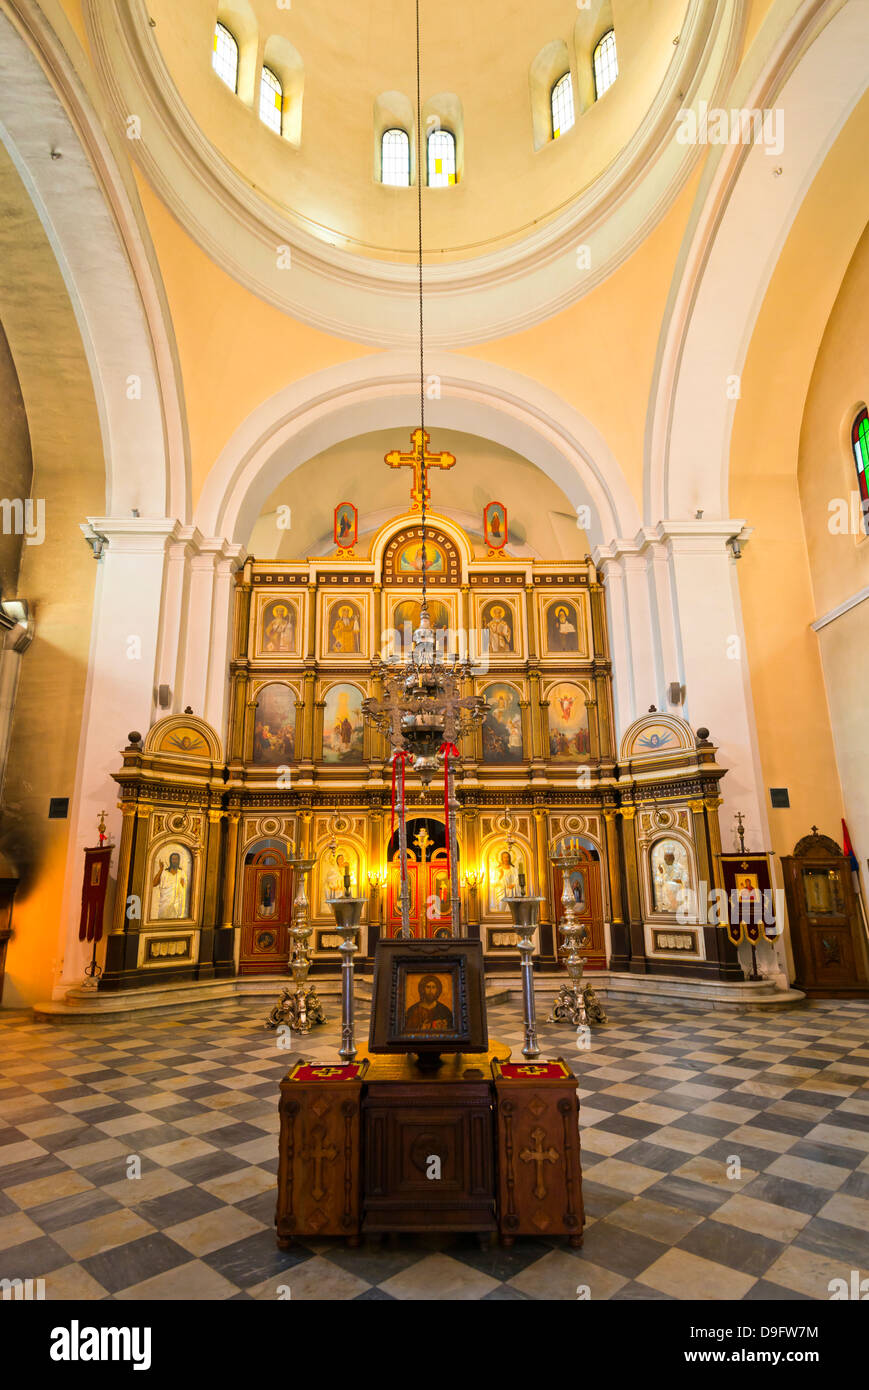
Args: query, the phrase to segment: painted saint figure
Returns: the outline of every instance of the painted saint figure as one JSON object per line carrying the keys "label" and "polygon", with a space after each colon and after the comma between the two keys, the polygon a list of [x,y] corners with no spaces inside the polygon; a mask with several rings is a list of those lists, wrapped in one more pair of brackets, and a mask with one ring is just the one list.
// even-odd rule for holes
{"label": "painted saint figure", "polygon": [[493,605],[488,611],[488,619],[484,613],[484,619],[489,637],[489,650],[492,655],[506,654],[513,651],[513,632],[511,624],[507,621],[505,608],[501,605]]}
{"label": "painted saint figure", "polygon": [[358,654],[360,650],[361,628],[358,611],[353,604],[341,604],[338,609],[338,616],[331,629],[331,653]]}
{"label": "painted saint figure", "polygon": [[454,1027],[453,1013],[439,1001],[443,986],[441,982],[435,975],[425,975],[420,980],[418,985],[419,1001],[410,1006],[406,1012],[404,1029],[408,1033],[439,1032],[453,1031]]}
{"label": "painted saint figure", "polygon": [[560,603],[548,609],[547,621],[548,652],[579,652],[579,646],[577,610],[572,603]]}
{"label": "painted saint figure", "polygon": [[271,619],[265,624],[264,639],[264,652],[295,652],[296,618],[295,611],[285,604],[273,604]]}
{"label": "painted saint figure", "polygon": [[157,904],[154,916],[159,919],[184,919],[187,915],[187,897],[188,877],[181,863],[181,855],[177,850],[169,854],[168,866],[161,857],[158,861],[158,869],[153,881],[153,888],[157,890]]}
{"label": "painted saint figure", "polygon": [[685,858],[685,852],[682,846],[670,841],[657,844],[653,850],[654,888],[655,907],[658,912],[672,914],[677,913],[682,905],[689,885],[689,880]]}

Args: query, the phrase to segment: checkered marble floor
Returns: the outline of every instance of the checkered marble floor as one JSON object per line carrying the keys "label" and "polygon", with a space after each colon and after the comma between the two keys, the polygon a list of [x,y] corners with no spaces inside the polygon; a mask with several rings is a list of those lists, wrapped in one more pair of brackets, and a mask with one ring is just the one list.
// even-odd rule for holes
{"label": "checkered marble floor", "polygon": [[[564,1055],[580,1077],[586,1235],[581,1251],[554,1240],[520,1240],[509,1251],[467,1238],[403,1237],[350,1250],[338,1241],[315,1241],[281,1253],[274,1239],[278,1080],[300,1055],[334,1061],[338,1044],[336,1023],[319,1028],[293,1052],[278,1050],[275,1035],[263,1029],[263,1002],[248,1000],[122,1023],[55,1027],[33,1023],[27,1015],[0,1014],[0,1278],[44,1278],[46,1299],[276,1299],[438,1299],[829,1299],[829,1280],[869,1272],[869,1006],[860,1001],[831,1002],[777,1016],[610,1003],[610,1024],[596,1030],[584,1052],[570,1028],[542,1026],[543,1055]],[[518,1005],[489,1010],[490,1034],[520,1054],[522,1037]]]}

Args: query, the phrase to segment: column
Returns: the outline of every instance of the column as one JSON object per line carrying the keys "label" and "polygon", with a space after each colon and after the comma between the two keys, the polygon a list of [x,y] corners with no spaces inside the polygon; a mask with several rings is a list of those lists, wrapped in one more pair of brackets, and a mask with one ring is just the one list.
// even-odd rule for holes
{"label": "column", "polygon": [[223,894],[223,928],[227,930],[233,929],[235,912],[234,904],[237,869],[238,843],[240,812],[232,810],[227,817],[227,836],[224,869]]}
{"label": "column", "polygon": [[648,973],[645,951],[645,937],[638,869],[636,838],[636,807],[622,807],[623,840],[628,906],[629,928],[629,946],[630,956],[627,968],[631,973]]}
{"label": "column", "polygon": [[735,561],[727,548],[727,540],[742,530],[742,521],[701,521],[669,521],[658,524],[658,534],[667,551],[686,691],[684,714],[693,725],[708,727],[721,764],[729,770],[722,786],[724,824],[731,824],[737,808],[746,813],[748,843],[768,844],[770,840],[752,703]]}
{"label": "column", "polygon": [[554,924],[557,920],[557,911],[552,908],[548,847],[548,819],[544,807],[534,808],[534,828],[537,882],[537,893],[544,899],[540,906],[539,925],[539,947],[540,955],[558,961],[556,935]]}
{"label": "column", "polygon": [[621,873],[618,836],[617,814],[615,810],[604,810],[604,828],[611,913],[610,923],[611,935],[611,954],[609,965],[611,969],[624,971],[629,969],[629,933],[626,929],[623,916]]}
{"label": "column", "polygon": [[74,789],[71,801],[64,892],[61,907],[61,963],[54,995],[61,998],[69,987],[80,982],[90,953],[86,944],[78,941],[81,869],[84,848],[92,842],[100,810],[107,808],[109,829],[118,843],[122,816],[117,808],[118,788],[111,775],[119,769],[128,731],[147,733],[156,716],[155,697],[162,601],[168,546],[178,538],[180,528],[175,520],[131,518],[88,518],[91,527],[108,541],[98,565],[82,734]]}
{"label": "column", "polygon": [[116,874],[116,890],[111,929],[112,933],[122,933],[126,926],[126,907],[136,816],[136,803],[129,802],[123,804],[121,809],[122,819]]}

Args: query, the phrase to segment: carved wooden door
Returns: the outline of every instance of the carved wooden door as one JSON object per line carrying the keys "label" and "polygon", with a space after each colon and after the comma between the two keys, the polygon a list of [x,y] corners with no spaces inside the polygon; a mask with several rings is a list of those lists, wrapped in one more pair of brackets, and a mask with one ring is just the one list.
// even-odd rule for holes
{"label": "carved wooden door", "polygon": [[283,973],[287,970],[290,945],[289,929],[291,922],[293,894],[292,871],[281,852],[273,848],[266,848],[254,854],[245,866],[244,875],[239,974]]}

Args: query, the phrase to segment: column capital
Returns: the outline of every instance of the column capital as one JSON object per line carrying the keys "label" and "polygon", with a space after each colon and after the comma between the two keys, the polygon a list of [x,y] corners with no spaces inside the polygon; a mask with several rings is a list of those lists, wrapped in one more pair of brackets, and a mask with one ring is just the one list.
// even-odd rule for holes
{"label": "column capital", "polygon": [[743,519],[683,519],[661,520],[656,527],[656,534],[660,543],[667,545],[671,553],[675,551],[699,554],[721,555],[728,541],[739,539],[742,544],[750,538],[752,531]]}

